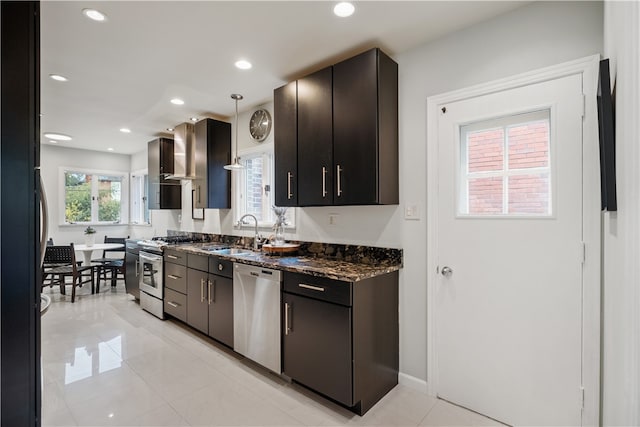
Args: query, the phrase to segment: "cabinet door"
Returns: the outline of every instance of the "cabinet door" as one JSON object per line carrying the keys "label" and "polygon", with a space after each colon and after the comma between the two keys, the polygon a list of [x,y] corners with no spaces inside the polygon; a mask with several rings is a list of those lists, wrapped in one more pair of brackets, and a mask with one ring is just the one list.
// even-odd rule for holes
{"label": "cabinet door", "polygon": [[139,255],[127,252],[125,254],[125,286],[127,294],[133,295],[137,299],[139,299],[139,287],[138,264],[138,256]]}
{"label": "cabinet door", "polygon": [[348,406],[353,406],[352,380],[351,323],[351,308],[291,294],[283,293],[283,317],[285,321],[283,333],[283,373],[300,383]]}
{"label": "cabinet door", "polygon": [[209,325],[209,335],[213,338],[233,348],[233,280],[228,278],[210,274],[208,281]]}
{"label": "cabinet door", "polygon": [[377,202],[378,169],[377,122],[378,101],[377,96],[377,51],[374,49],[334,65],[334,83],[333,87],[334,109],[333,113],[334,133],[334,166],[336,175],[335,182],[335,204],[372,204]]}
{"label": "cabinet door", "polygon": [[275,190],[275,204],[282,207],[298,205],[298,188],[297,183],[298,179],[297,156],[297,82],[294,81],[274,90],[274,134]]}
{"label": "cabinet door", "polygon": [[195,172],[196,178],[192,182],[192,201],[194,208],[207,208],[207,160],[208,140],[207,121],[210,119],[205,119],[195,123]]}
{"label": "cabinet door", "polygon": [[207,273],[197,270],[189,268],[187,271],[187,323],[191,326],[206,334],[208,333],[208,319],[207,288]]}
{"label": "cabinet door", "polygon": [[298,186],[299,190],[298,201],[300,206],[310,206],[329,205],[333,204],[333,161],[332,88],[332,68],[328,67],[298,80]]}
{"label": "cabinet door", "polygon": [[231,171],[225,170],[224,166],[231,163],[231,123],[208,119],[208,134],[207,169],[207,206],[204,207],[219,209],[227,209],[231,208]]}
{"label": "cabinet door", "polygon": [[173,173],[173,140],[164,138],[159,138],[148,143],[148,182],[149,188],[148,201],[150,209],[181,209],[181,186],[179,181],[166,180],[163,174]]}

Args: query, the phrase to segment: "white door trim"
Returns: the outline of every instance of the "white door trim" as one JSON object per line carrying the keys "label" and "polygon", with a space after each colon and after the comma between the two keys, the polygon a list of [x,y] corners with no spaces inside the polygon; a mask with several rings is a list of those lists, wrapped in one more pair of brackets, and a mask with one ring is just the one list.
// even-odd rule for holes
{"label": "white door trim", "polygon": [[427,272],[427,393],[436,396],[438,388],[436,373],[437,352],[435,334],[435,296],[438,230],[437,206],[438,200],[438,112],[442,104],[454,102],[577,74],[582,75],[585,110],[583,120],[583,216],[582,233],[586,250],[583,271],[582,383],[584,388],[584,407],[582,425],[598,425],[600,405],[600,380],[601,246],[599,151],[596,95],[598,73],[599,55],[593,55],[585,58],[442,94],[427,98]]}

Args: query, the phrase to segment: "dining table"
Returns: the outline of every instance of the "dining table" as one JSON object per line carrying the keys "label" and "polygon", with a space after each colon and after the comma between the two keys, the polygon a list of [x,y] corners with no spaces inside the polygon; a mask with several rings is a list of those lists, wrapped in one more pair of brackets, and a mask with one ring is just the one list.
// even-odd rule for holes
{"label": "dining table", "polygon": [[124,244],[118,243],[95,243],[95,244],[88,246],[85,244],[74,244],[74,249],[77,251],[82,251],[84,259],[84,265],[91,265],[92,253],[95,250],[109,250],[113,249],[124,248]]}

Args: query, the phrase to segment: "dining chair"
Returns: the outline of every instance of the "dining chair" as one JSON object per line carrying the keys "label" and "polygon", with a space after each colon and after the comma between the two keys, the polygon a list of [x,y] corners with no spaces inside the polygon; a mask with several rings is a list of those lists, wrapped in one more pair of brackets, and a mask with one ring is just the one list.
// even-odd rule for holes
{"label": "dining chair", "polygon": [[[94,266],[89,265],[85,266],[78,265],[75,258],[75,252],[73,243],[67,246],[47,246],[43,266],[43,286],[46,286],[45,281],[50,279],[49,286],[59,284],[62,296],[66,294],[65,287],[70,284],[72,287],[72,292],[71,303],[75,302],[76,287],[81,287],[85,283],[91,283],[91,289],[92,295],[95,291],[94,282]],[[71,283],[66,283],[67,276],[72,278]],[[50,274],[51,278],[47,279]]]}
{"label": "dining chair", "polygon": [[[125,246],[125,242],[129,237],[124,238],[116,237],[109,237],[105,236],[104,243],[118,243],[123,245],[122,248],[110,249],[103,250],[102,258],[92,259],[92,262],[97,264],[97,292],[100,292],[100,285],[102,278],[106,281],[108,277],[110,278],[112,287],[115,287],[118,279],[122,277],[123,281],[125,277],[125,264],[124,260]],[[109,257],[107,253],[115,253],[113,252],[122,253],[121,257]],[[106,275],[110,272],[109,276]]]}

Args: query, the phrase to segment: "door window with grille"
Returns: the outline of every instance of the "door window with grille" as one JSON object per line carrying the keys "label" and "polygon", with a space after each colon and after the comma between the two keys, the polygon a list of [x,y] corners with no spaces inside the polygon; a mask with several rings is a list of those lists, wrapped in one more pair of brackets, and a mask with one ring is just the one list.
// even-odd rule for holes
{"label": "door window with grille", "polygon": [[552,212],[552,188],[551,163],[550,114],[549,109],[468,124],[460,128],[460,145],[458,214],[464,216],[550,216]]}

